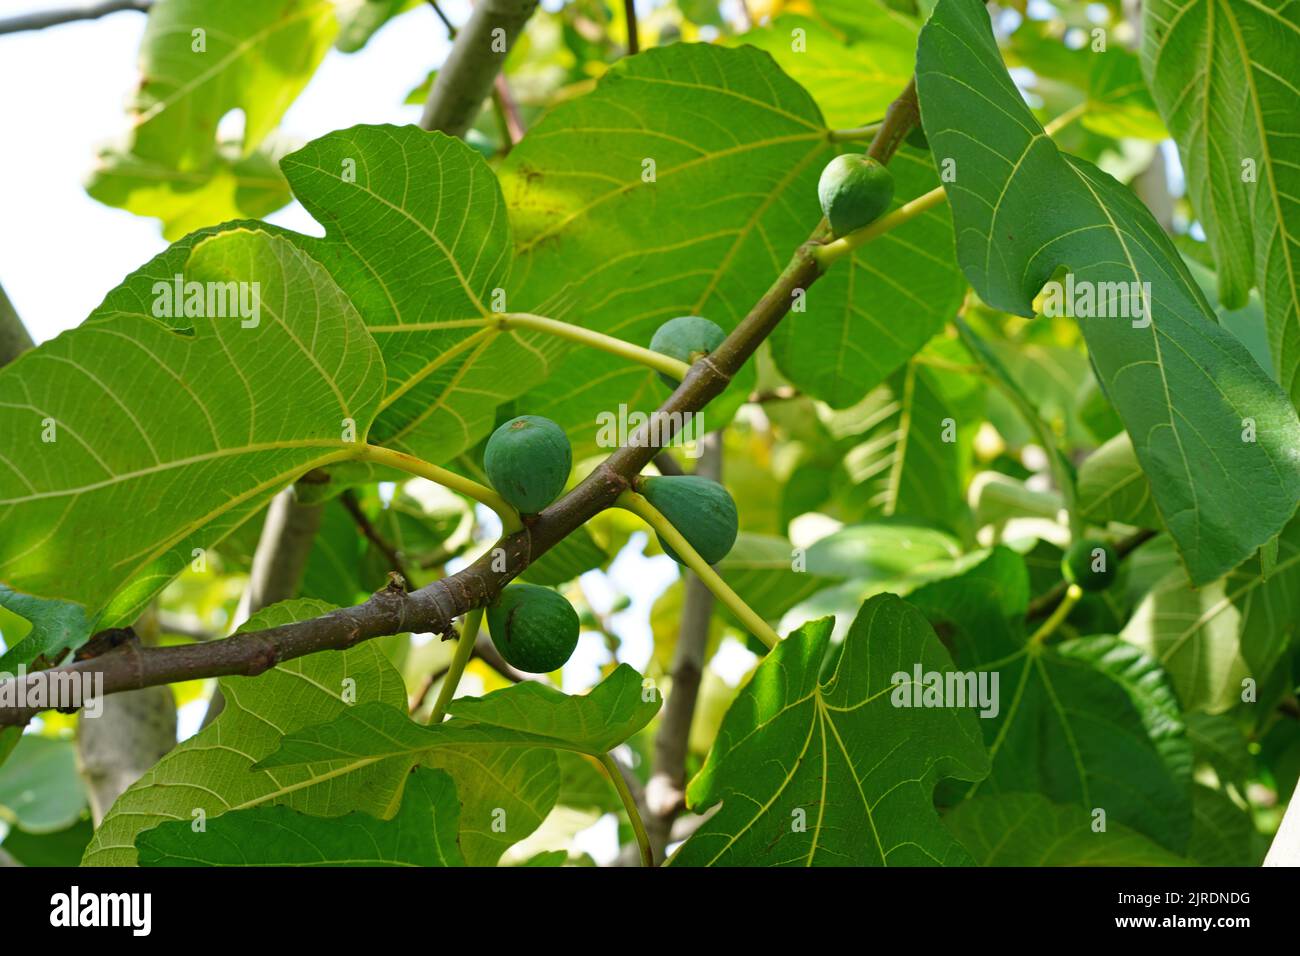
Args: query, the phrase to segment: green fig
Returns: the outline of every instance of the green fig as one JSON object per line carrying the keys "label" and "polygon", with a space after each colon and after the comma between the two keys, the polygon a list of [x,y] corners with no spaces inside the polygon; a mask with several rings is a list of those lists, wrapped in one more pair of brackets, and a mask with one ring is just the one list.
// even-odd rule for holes
{"label": "green fig", "polygon": [[[661,325],[654,334],[649,345],[650,349],[691,365],[701,357],[708,354],[718,347],[726,339],[726,333],[721,327],[709,320],[698,316],[688,315],[671,319]],[[679,384],[675,379],[661,372],[659,377],[673,389]]]}
{"label": "green fig", "polygon": [[[645,478],[641,483],[640,492],[673,525],[709,565],[716,564],[730,552],[738,533],[738,515],[734,500],[721,484],[699,476],[660,476]],[[661,537],[659,542],[665,553],[680,563],[685,563]]]}
{"label": "green fig", "polygon": [[487,442],[484,457],[484,468],[493,487],[505,500],[523,514],[534,514],[542,510],[559,496],[568,480],[572,465],[572,451],[565,432],[554,422],[543,417],[526,415],[514,418],[497,428]]}
{"label": "green fig", "polygon": [[817,189],[823,213],[829,221],[834,236],[840,237],[863,227],[874,221],[887,210],[892,200],[894,189],[893,177],[887,168],[875,160],[860,154],[843,154],[832,159],[823,170]]}
{"label": "green fig", "polygon": [[1105,542],[1097,539],[1079,539],[1072,543],[1062,559],[1062,574],[1068,582],[1076,584],[1085,591],[1095,592],[1106,589],[1114,580],[1118,569],[1118,558],[1113,548]]}
{"label": "green fig", "polygon": [[512,666],[527,673],[548,673],[558,669],[569,659],[577,645],[580,629],[579,615],[568,601],[556,591],[533,584],[511,584],[505,588],[494,602],[487,607],[486,614],[491,640],[504,659]]}

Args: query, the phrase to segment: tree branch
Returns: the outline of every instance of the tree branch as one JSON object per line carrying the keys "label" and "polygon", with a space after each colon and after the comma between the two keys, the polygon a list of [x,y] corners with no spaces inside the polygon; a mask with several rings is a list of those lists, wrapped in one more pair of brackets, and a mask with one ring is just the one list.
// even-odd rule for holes
{"label": "tree branch", "polygon": [[1,285],[0,288],[0,367],[7,364],[23,352],[34,347],[34,342]]}
{"label": "tree branch", "polygon": [[131,11],[148,12],[152,5],[153,0],[102,0],[97,3],[88,3],[57,10],[34,12],[0,20],[0,35],[42,29],[48,27],[76,21],[96,19],[119,11]]}
{"label": "tree branch", "polygon": [[499,72],[494,81],[492,97],[495,108],[499,116],[504,140],[502,154],[506,153],[523,138],[525,131],[521,113],[506,76]]}
{"label": "tree branch", "polygon": [[[678,637],[670,670],[672,681],[655,739],[653,762],[644,800],[647,810],[646,827],[656,860],[663,860],[673,822],[685,806],[686,758],[704,665],[707,641],[715,601],[712,592],[696,575],[687,575],[684,582],[683,608]],[[721,478],[722,463],[721,432],[705,435],[703,451],[695,473],[717,481]]]}
{"label": "tree branch", "polygon": [[426,102],[420,125],[427,130],[438,130],[453,136],[463,136],[472,124],[491,93],[495,81],[515,40],[536,8],[538,0],[478,0],[468,21],[456,33],[451,52],[438,72]]}
{"label": "tree branch", "polygon": [[[322,517],[322,505],[305,505],[298,502],[292,487],[279,492],[270,503],[253,557],[248,581],[234,616],[234,626],[239,626],[264,607],[296,596]],[[224,698],[219,688],[213,694],[201,725],[206,728],[224,709]]]}
{"label": "tree branch", "polygon": [[653,463],[662,476],[681,476],[685,474],[684,469],[670,453],[666,451],[660,451],[653,457]]}
{"label": "tree branch", "polygon": [[[405,632],[448,633],[454,619],[488,603],[532,562],[595,515],[612,505],[660,450],[670,443],[685,420],[719,395],[791,308],[797,291],[806,289],[823,274],[814,252],[829,235],[824,219],[810,238],[798,248],[781,274],[718,348],[692,365],[681,383],[646,423],[585,478],[579,485],[526,523],[525,528],[507,535],[472,564],[457,573],[412,592],[389,585],[358,606],[340,609],[313,619],[240,634],[203,644],[143,648],[128,643],[96,658],[26,675],[27,685],[65,676],[102,673],[104,694],[184,680],[232,675],[256,676],[284,661],[328,650],[343,650],[369,639]],[[8,680],[0,684],[0,727],[25,723],[42,708],[16,706]],[[908,110],[890,110],[878,135],[897,145],[916,119]],[[485,0],[476,11],[497,5]],[[893,150],[880,151],[887,160]]]}
{"label": "tree branch", "polygon": [[624,0],[624,7],[627,36],[627,55],[636,55],[640,49],[638,23],[635,7],[635,0]]}

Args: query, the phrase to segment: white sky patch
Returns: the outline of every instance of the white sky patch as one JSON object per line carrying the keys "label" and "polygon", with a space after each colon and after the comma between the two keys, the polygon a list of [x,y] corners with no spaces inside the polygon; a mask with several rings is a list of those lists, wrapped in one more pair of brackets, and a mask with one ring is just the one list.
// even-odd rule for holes
{"label": "white sky patch", "polygon": [[[0,161],[0,281],[38,344],[80,324],[123,277],[166,248],[158,221],[100,204],[85,192],[83,184],[100,144],[121,138],[127,128],[126,105],[139,77],[137,61],[147,17],[136,12],[121,12],[102,18],[0,37],[0,89],[30,91],[23,95],[0,96],[0,127],[6,134]],[[420,5],[380,31],[361,52],[347,55],[331,49],[305,90],[288,110],[278,134],[300,143],[360,123],[418,123],[420,106],[403,104],[407,94],[441,63],[449,48],[444,28],[428,5]],[[317,236],[322,231],[296,202],[267,220]],[[466,0],[447,0],[442,6],[454,23],[464,21],[470,7]],[[23,0],[23,12],[67,7],[67,0]]]}

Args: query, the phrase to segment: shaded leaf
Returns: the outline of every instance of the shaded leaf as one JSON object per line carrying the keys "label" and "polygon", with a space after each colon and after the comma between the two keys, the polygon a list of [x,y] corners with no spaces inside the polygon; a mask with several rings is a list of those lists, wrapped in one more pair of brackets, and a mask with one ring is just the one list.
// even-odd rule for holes
{"label": "shaded leaf", "polygon": [[1173,854],[1141,834],[1122,825],[1108,822],[1102,832],[1093,831],[1093,818],[1083,807],[1053,803],[1042,795],[1033,793],[1005,793],[994,796],[980,796],[962,803],[945,816],[944,822],[980,866],[1098,866],[1117,867],[1156,866],[1186,866],[1188,861]]}
{"label": "shaded leaf", "polygon": [[835,673],[825,681],[818,678],[833,622],[815,621],[794,632],[768,654],[729,710],[705,766],[688,786],[688,803],[697,813],[721,801],[722,805],[671,858],[674,865],[947,865],[970,862],[965,852],[943,828],[933,806],[932,787],[943,776],[975,780],[988,771],[975,714],[952,708],[901,708],[892,705],[892,674],[917,663],[926,671],[949,671],[952,663],[921,615],[893,595],[881,595],[864,604],[849,632]]}
{"label": "shaded leaf", "polygon": [[839,577],[807,573],[806,569],[796,570],[793,566],[798,556],[788,540],[781,537],[741,532],[729,554],[715,568],[749,607],[766,620],[777,620],[789,609],[813,593],[836,582]]}
{"label": "shaded leaf", "polygon": [[984,410],[982,384],[976,379],[929,367],[915,359],[891,377],[887,387],[879,390],[879,406],[862,437],[864,441],[845,453],[844,464],[855,484],[854,496],[864,501],[866,511],[888,518],[898,517],[939,526],[961,537],[969,532],[971,518],[964,491],[970,475],[973,439]]}
{"label": "shaded leaf", "polygon": [[478,698],[456,698],[448,709],[455,719],[432,727],[411,721],[403,707],[377,703],[359,704],[330,721],[285,735],[278,748],[257,766],[275,772],[284,767],[364,767],[376,761],[417,761],[447,770],[453,776],[461,803],[461,847],[470,866],[494,865],[504,851],[536,830],[554,806],[560,791],[560,773],[555,748],[598,754],[611,749],[645,725],[659,708],[658,694],[645,701],[639,674],[623,664],[586,696],[570,697],[537,682],[524,682]]}
{"label": "shaded leaf", "polygon": [[1194,823],[1187,856],[1199,865],[1225,867],[1232,866],[1258,866],[1262,861],[1263,853],[1249,812],[1236,804],[1224,793],[1198,783],[1192,787]]}
{"label": "shaded leaf", "polygon": [[226,813],[209,822],[203,832],[196,832],[188,821],[167,822],[139,833],[135,840],[140,866],[410,866],[441,867],[465,865],[457,842],[459,806],[451,776],[441,771],[418,769],[406,781],[400,806],[392,819],[384,820],[359,811],[336,817],[311,816],[284,806],[262,806]]}
{"label": "shaded leaf", "polygon": [[371,762],[377,758],[416,754],[435,748],[465,744],[522,744],[572,750],[598,755],[612,749],[648,723],[660,706],[658,694],[652,691],[645,700],[640,675],[628,665],[620,664],[608,677],[584,696],[568,696],[541,682],[526,681],[493,692],[481,698],[463,697],[453,699],[447,711],[456,719],[439,725],[422,725],[410,719],[403,708],[376,702],[353,706],[334,720],[311,725],[284,737],[278,749],[257,764],[261,769],[338,761]]}
{"label": "shaded leaf", "polygon": [[1081,517],[1098,524],[1115,521],[1135,526],[1158,529],[1162,526],[1151,495],[1150,483],[1137,460],[1130,437],[1126,432],[1121,432],[1090,454],[1080,465],[1077,484],[1078,504]]}
{"label": "shaded leaf", "polygon": [[30,834],[20,830],[12,830],[3,838],[3,850],[25,867],[77,867],[93,833],[93,825],[87,815],[66,829],[44,834]]}
{"label": "shaded leaf", "polygon": [[960,575],[926,585],[908,596],[936,625],[947,624],[958,666],[997,675],[996,714],[981,722],[992,765],[990,775],[970,789],[970,796],[1019,791],[1039,793],[1051,800],[1105,810],[1108,820],[1131,827],[1177,853],[1185,849],[1192,821],[1188,789],[1193,763],[1179,707],[1167,677],[1155,661],[1113,636],[1093,636],[1056,643],[1029,642],[1024,626],[1029,584],[1023,558],[1006,548],[995,548],[980,564]]}
{"label": "shaded leaf", "polygon": [[[324,766],[266,771],[253,769],[256,763],[276,749],[282,736],[371,702],[405,708],[406,686],[375,642],[366,642],[346,651],[317,654],[288,661],[255,678],[230,677],[220,680],[226,707],[212,724],[175,748],[116,801],[97,830],[83,860],[84,865],[134,865],[137,860],[135,836],[169,819],[191,824],[194,811],[201,810],[210,819],[228,811],[275,804],[323,817],[358,810],[382,817],[395,812],[412,760],[373,761],[361,767]],[[318,616],[331,608],[319,601],[298,600],[272,605],[252,617],[240,630],[256,630]],[[342,697],[354,687],[357,704],[349,705]]]}
{"label": "shaded leaf", "polygon": [[1202,588],[1193,588],[1181,567],[1167,571],[1141,600],[1122,636],[1159,659],[1172,676],[1185,709],[1220,713],[1240,702],[1244,678],[1250,676],[1262,684],[1290,647],[1300,624],[1300,519],[1295,519],[1278,538],[1278,556],[1269,574],[1263,575],[1258,554],[1226,576]]}
{"label": "shaded leaf", "polygon": [[76,744],[69,740],[26,734],[21,737],[9,758],[0,768],[0,820],[28,833],[45,834],[63,830],[77,821],[87,806],[86,794],[77,770]]}

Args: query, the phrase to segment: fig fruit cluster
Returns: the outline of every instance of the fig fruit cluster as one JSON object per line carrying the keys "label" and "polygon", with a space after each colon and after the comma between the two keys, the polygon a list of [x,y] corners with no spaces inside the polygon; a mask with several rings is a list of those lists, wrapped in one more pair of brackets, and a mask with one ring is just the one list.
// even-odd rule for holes
{"label": "fig fruit cluster", "polygon": [[[512,419],[499,426],[488,439],[484,455],[484,469],[492,486],[511,505],[524,515],[535,515],[558,498],[568,480],[572,466],[572,450],[565,431],[554,422],[541,416],[524,415]],[[505,661],[522,672],[547,673],[560,668],[571,657],[580,636],[579,614],[561,594],[549,588],[531,584],[520,583],[508,585],[485,610],[490,638]]]}
{"label": "fig fruit cluster", "polygon": [[[523,515],[536,515],[560,496],[572,470],[572,449],[563,428],[543,416],[521,415],[498,426],[486,443],[483,464],[489,481],[502,498]],[[582,624],[578,613],[563,595],[550,588],[526,583],[509,584],[485,610],[490,639],[507,664],[527,673],[549,673],[563,666],[577,646]],[[738,513],[731,495],[717,482],[698,476],[663,476],[641,479],[638,489],[708,564],[716,564],[730,552],[738,533]],[[700,316],[681,316],[662,324],[651,340],[650,349],[690,364],[716,349],[727,336],[722,327]],[[679,563],[686,563],[662,537],[658,538],[665,553]],[[662,376],[671,387],[678,384],[668,376]]]}

